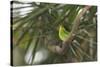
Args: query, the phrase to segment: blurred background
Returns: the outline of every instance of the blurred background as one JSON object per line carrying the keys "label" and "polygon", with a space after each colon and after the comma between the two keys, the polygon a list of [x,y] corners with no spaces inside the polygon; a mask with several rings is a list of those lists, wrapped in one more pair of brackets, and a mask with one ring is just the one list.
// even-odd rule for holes
{"label": "blurred background", "polygon": [[47,3],[37,2],[30,2],[26,1],[26,2],[14,0],[14,1],[11,2],[11,15],[12,21],[11,25],[12,33],[12,38],[13,42],[11,46],[13,47],[11,49],[13,57],[12,58],[12,65],[26,65],[49,64],[64,63],[83,62],[96,61],[97,59],[97,8],[96,6],[92,6],[85,14],[85,15],[80,18],[80,24],[77,33],[69,47],[68,50],[65,55],[63,55],[56,53],[55,48],[57,46],[62,43],[62,41],[59,37],[59,26],[62,25],[64,26],[66,30],[70,32],[72,28],[73,24],[73,22],[78,14],[85,6],[86,5],[82,5],[64,4]]}

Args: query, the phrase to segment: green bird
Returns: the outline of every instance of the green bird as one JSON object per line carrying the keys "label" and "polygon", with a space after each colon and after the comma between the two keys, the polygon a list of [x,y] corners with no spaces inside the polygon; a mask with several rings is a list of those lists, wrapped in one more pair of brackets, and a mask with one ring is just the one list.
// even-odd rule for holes
{"label": "green bird", "polygon": [[69,32],[63,27],[65,26],[60,25],[59,28],[59,38],[63,41],[64,41],[68,38],[69,34]]}

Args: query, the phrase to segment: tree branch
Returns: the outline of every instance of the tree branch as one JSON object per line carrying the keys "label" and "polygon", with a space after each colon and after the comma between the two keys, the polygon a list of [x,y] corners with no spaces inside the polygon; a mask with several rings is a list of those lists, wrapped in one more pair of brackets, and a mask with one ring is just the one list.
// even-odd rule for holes
{"label": "tree branch", "polygon": [[75,34],[76,34],[80,24],[80,19],[86,12],[88,10],[92,7],[90,6],[86,6],[81,10],[83,11],[80,11],[73,22],[73,26],[71,32],[68,39],[67,37],[66,39],[63,43],[62,46],[61,53],[64,53],[69,47],[68,48],[69,44],[71,44],[72,41],[75,36]]}

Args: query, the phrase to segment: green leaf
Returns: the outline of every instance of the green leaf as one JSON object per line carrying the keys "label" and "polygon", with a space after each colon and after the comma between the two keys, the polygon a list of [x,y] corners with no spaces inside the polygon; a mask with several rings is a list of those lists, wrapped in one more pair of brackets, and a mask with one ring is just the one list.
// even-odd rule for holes
{"label": "green leaf", "polygon": [[59,38],[63,41],[64,41],[68,38],[69,34],[70,33],[66,30],[65,29],[62,25],[60,25],[59,30]]}

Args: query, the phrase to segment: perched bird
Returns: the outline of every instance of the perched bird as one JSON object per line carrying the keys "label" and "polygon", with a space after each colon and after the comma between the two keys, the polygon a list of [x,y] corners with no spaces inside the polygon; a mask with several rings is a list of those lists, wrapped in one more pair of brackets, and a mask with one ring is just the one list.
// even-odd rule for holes
{"label": "perched bird", "polygon": [[63,41],[64,41],[68,38],[69,34],[69,32],[63,27],[65,26],[60,25],[59,28],[59,38]]}

